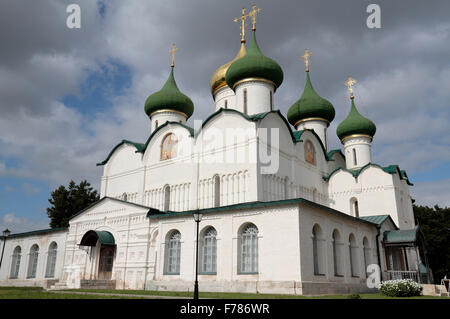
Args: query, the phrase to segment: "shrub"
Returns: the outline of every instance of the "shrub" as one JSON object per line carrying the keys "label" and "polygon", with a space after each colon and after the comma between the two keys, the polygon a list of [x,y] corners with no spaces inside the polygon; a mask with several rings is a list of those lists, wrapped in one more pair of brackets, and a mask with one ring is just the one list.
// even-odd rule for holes
{"label": "shrub", "polygon": [[403,279],[399,280],[391,280],[382,282],[380,286],[379,291],[383,294],[387,296],[394,297],[403,297],[420,296],[422,293],[422,289],[421,285],[410,279]]}
{"label": "shrub", "polygon": [[348,297],[346,298],[351,299],[361,299],[361,296],[358,294],[350,294],[346,296]]}

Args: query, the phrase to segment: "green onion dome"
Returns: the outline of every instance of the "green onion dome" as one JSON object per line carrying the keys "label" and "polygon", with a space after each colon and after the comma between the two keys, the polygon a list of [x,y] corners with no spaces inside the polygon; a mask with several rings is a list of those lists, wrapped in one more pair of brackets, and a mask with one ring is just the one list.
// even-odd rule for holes
{"label": "green onion dome", "polygon": [[289,110],[287,114],[288,120],[291,124],[295,126],[299,121],[310,118],[312,119],[316,118],[325,120],[330,122],[334,119],[335,115],[335,110],[332,104],[327,100],[319,96],[314,89],[311,83],[309,73],[307,70],[307,77],[305,87],[302,95],[299,100],[292,105]]}
{"label": "green onion dome", "polygon": [[283,81],[283,72],[279,64],[273,60],[263,55],[256,41],[255,31],[253,31],[253,37],[246,54],[241,58],[233,62],[227,70],[225,78],[228,86],[233,89],[236,83],[241,80],[251,78],[262,78],[270,81],[275,84],[275,89],[280,86]]}
{"label": "green onion dome", "polygon": [[347,118],[342,121],[337,128],[337,134],[341,141],[346,137],[353,135],[367,135],[373,137],[376,131],[376,127],[374,123],[370,120],[361,115],[356,108],[353,97],[351,100],[351,110]]}
{"label": "green onion dome", "polygon": [[179,112],[184,113],[188,119],[193,113],[194,107],[193,103],[190,98],[185,95],[179,90],[175,81],[172,67],[169,77],[162,89],[150,95],[147,99],[145,103],[145,111],[148,116],[157,111],[163,110],[167,110]]}

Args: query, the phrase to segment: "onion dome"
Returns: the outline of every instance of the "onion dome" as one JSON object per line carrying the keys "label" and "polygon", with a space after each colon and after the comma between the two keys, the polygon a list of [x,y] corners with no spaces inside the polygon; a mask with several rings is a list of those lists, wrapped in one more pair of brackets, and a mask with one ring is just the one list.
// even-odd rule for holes
{"label": "onion dome", "polygon": [[161,111],[165,110],[170,111],[183,113],[188,119],[193,113],[194,107],[193,103],[190,98],[183,94],[178,88],[174,78],[173,69],[173,65],[168,79],[162,88],[162,89],[150,95],[147,99],[145,103],[145,111],[148,116],[151,117],[151,115],[157,111]]}
{"label": "onion dome", "polygon": [[228,69],[225,76],[226,82],[230,88],[234,89],[234,85],[241,80],[251,78],[261,78],[273,82],[276,88],[280,86],[283,81],[283,72],[279,64],[273,60],[263,55],[256,41],[255,31],[253,31],[253,37],[245,56],[233,62]]}
{"label": "onion dome", "polygon": [[322,119],[330,122],[334,119],[335,115],[335,110],[332,104],[327,100],[319,96],[314,89],[311,83],[309,73],[307,70],[307,77],[305,87],[302,95],[299,100],[292,105],[287,114],[288,120],[294,127],[299,122],[303,120],[310,119]]}
{"label": "onion dome", "polygon": [[215,91],[227,85],[225,78],[226,73],[231,64],[235,61],[243,57],[246,53],[245,42],[242,42],[241,45],[239,52],[233,60],[223,65],[216,70],[212,77],[210,82],[211,92],[214,96]]}
{"label": "onion dome", "polygon": [[375,134],[376,128],[375,124],[370,120],[361,115],[356,108],[353,96],[351,99],[351,110],[347,118],[342,121],[337,128],[337,134],[341,141],[345,138],[354,135],[366,135],[372,138]]}

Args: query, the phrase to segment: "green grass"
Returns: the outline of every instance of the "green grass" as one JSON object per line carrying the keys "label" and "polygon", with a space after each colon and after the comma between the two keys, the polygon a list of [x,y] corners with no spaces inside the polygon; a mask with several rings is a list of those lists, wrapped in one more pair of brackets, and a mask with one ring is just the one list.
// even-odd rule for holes
{"label": "green grass", "polygon": [[[263,294],[241,293],[208,292],[199,292],[199,298],[229,299],[347,299],[349,295],[331,295],[309,296],[278,294]],[[91,292],[102,293],[142,295],[162,296],[183,297],[193,298],[193,293],[191,292],[154,291],[142,290],[112,290],[90,289],[73,289],[71,290],[64,290],[66,291]],[[378,293],[376,294],[360,294],[362,299],[432,299],[447,298],[445,297],[423,296],[404,298],[397,298],[389,297]]]}
{"label": "green grass", "polygon": [[[76,289],[64,290],[64,292],[54,291],[56,292],[48,292],[39,287],[0,287],[0,299],[133,299],[138,298],[131,295],[161,296],[182,297],[193,298],[192,292],[149,291],[145,290],[108,290],[86,289]],[[348,295],[334,295],[306,296],[275,294],[262,294],[240,293],[200,292],[200,298],[235,299],[347,299]],[[425,296],[405,298],[395,298],[389,297],[379,294],[361,294],[361,299],[430,299],[449,298],[443,297]],[[85,294],[78,294],[75,292],[98,293],[102,293],[105,295]],[[109,294],[119,294],[123,296],[113,296]]]}
{"label": "green grass", "polygon": [[0,299],[129,299],[134,297],[119,296],[119,297],[104,295],[106,296],[96,295],[90,295],[74,294],[60,293],[46,292],[43,288],[39,287],[0,287]]}

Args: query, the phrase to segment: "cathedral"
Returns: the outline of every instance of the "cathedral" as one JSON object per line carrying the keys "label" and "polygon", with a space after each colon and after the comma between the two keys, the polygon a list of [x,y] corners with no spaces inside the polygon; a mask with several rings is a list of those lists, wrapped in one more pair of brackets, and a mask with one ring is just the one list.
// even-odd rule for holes
{"label": "cathedral", "polygon": [[[350,77],[345,83],[349,92],[347,117],[338,125],[336,134],[343,145],[342,149],[328,149],[329,139],[336,136],[327,129],[335,117],[335,106],[316,92],[309,67],[311,52],[305,49],[305,86],[284,116],[277,108],[276,93],[283,81],[283,70],[276,61],[264,55],[257,42],[256,17],[259,10],[254,7],[247,14],[243,8],[241,16],[235,19],[241,26],[241,42],[236,58],[216,69],[209,83],[215,110],[210,116],[189,126],[187,122],[194,112],[194,102],[181,92],[175,79],[174,46],[171,50],[172,62],[165,85],[145,100],[144,110],[150,121],[148,140],[139,142],[122,139],[98,165],[103,169],[99,201],[79,212],[70,219],[68,227],[40,230],[1,237],[1,249],[5,251],[0,270],[0,286],[42,286],[49,289],[78,288],[99,288],[192,291],[197,273],[200,291],[305,294],[376,292],[369,281],[410,278],[420,283],[430,282],[432,274],[428,267],[423,235],[414,219],[408,174],[396,164],[373,163],[371,147],[377,127],[358,110],[353,90],[356,81]],[[251,41],[247,46],[245,35],[247,17],[252,23]]]}

